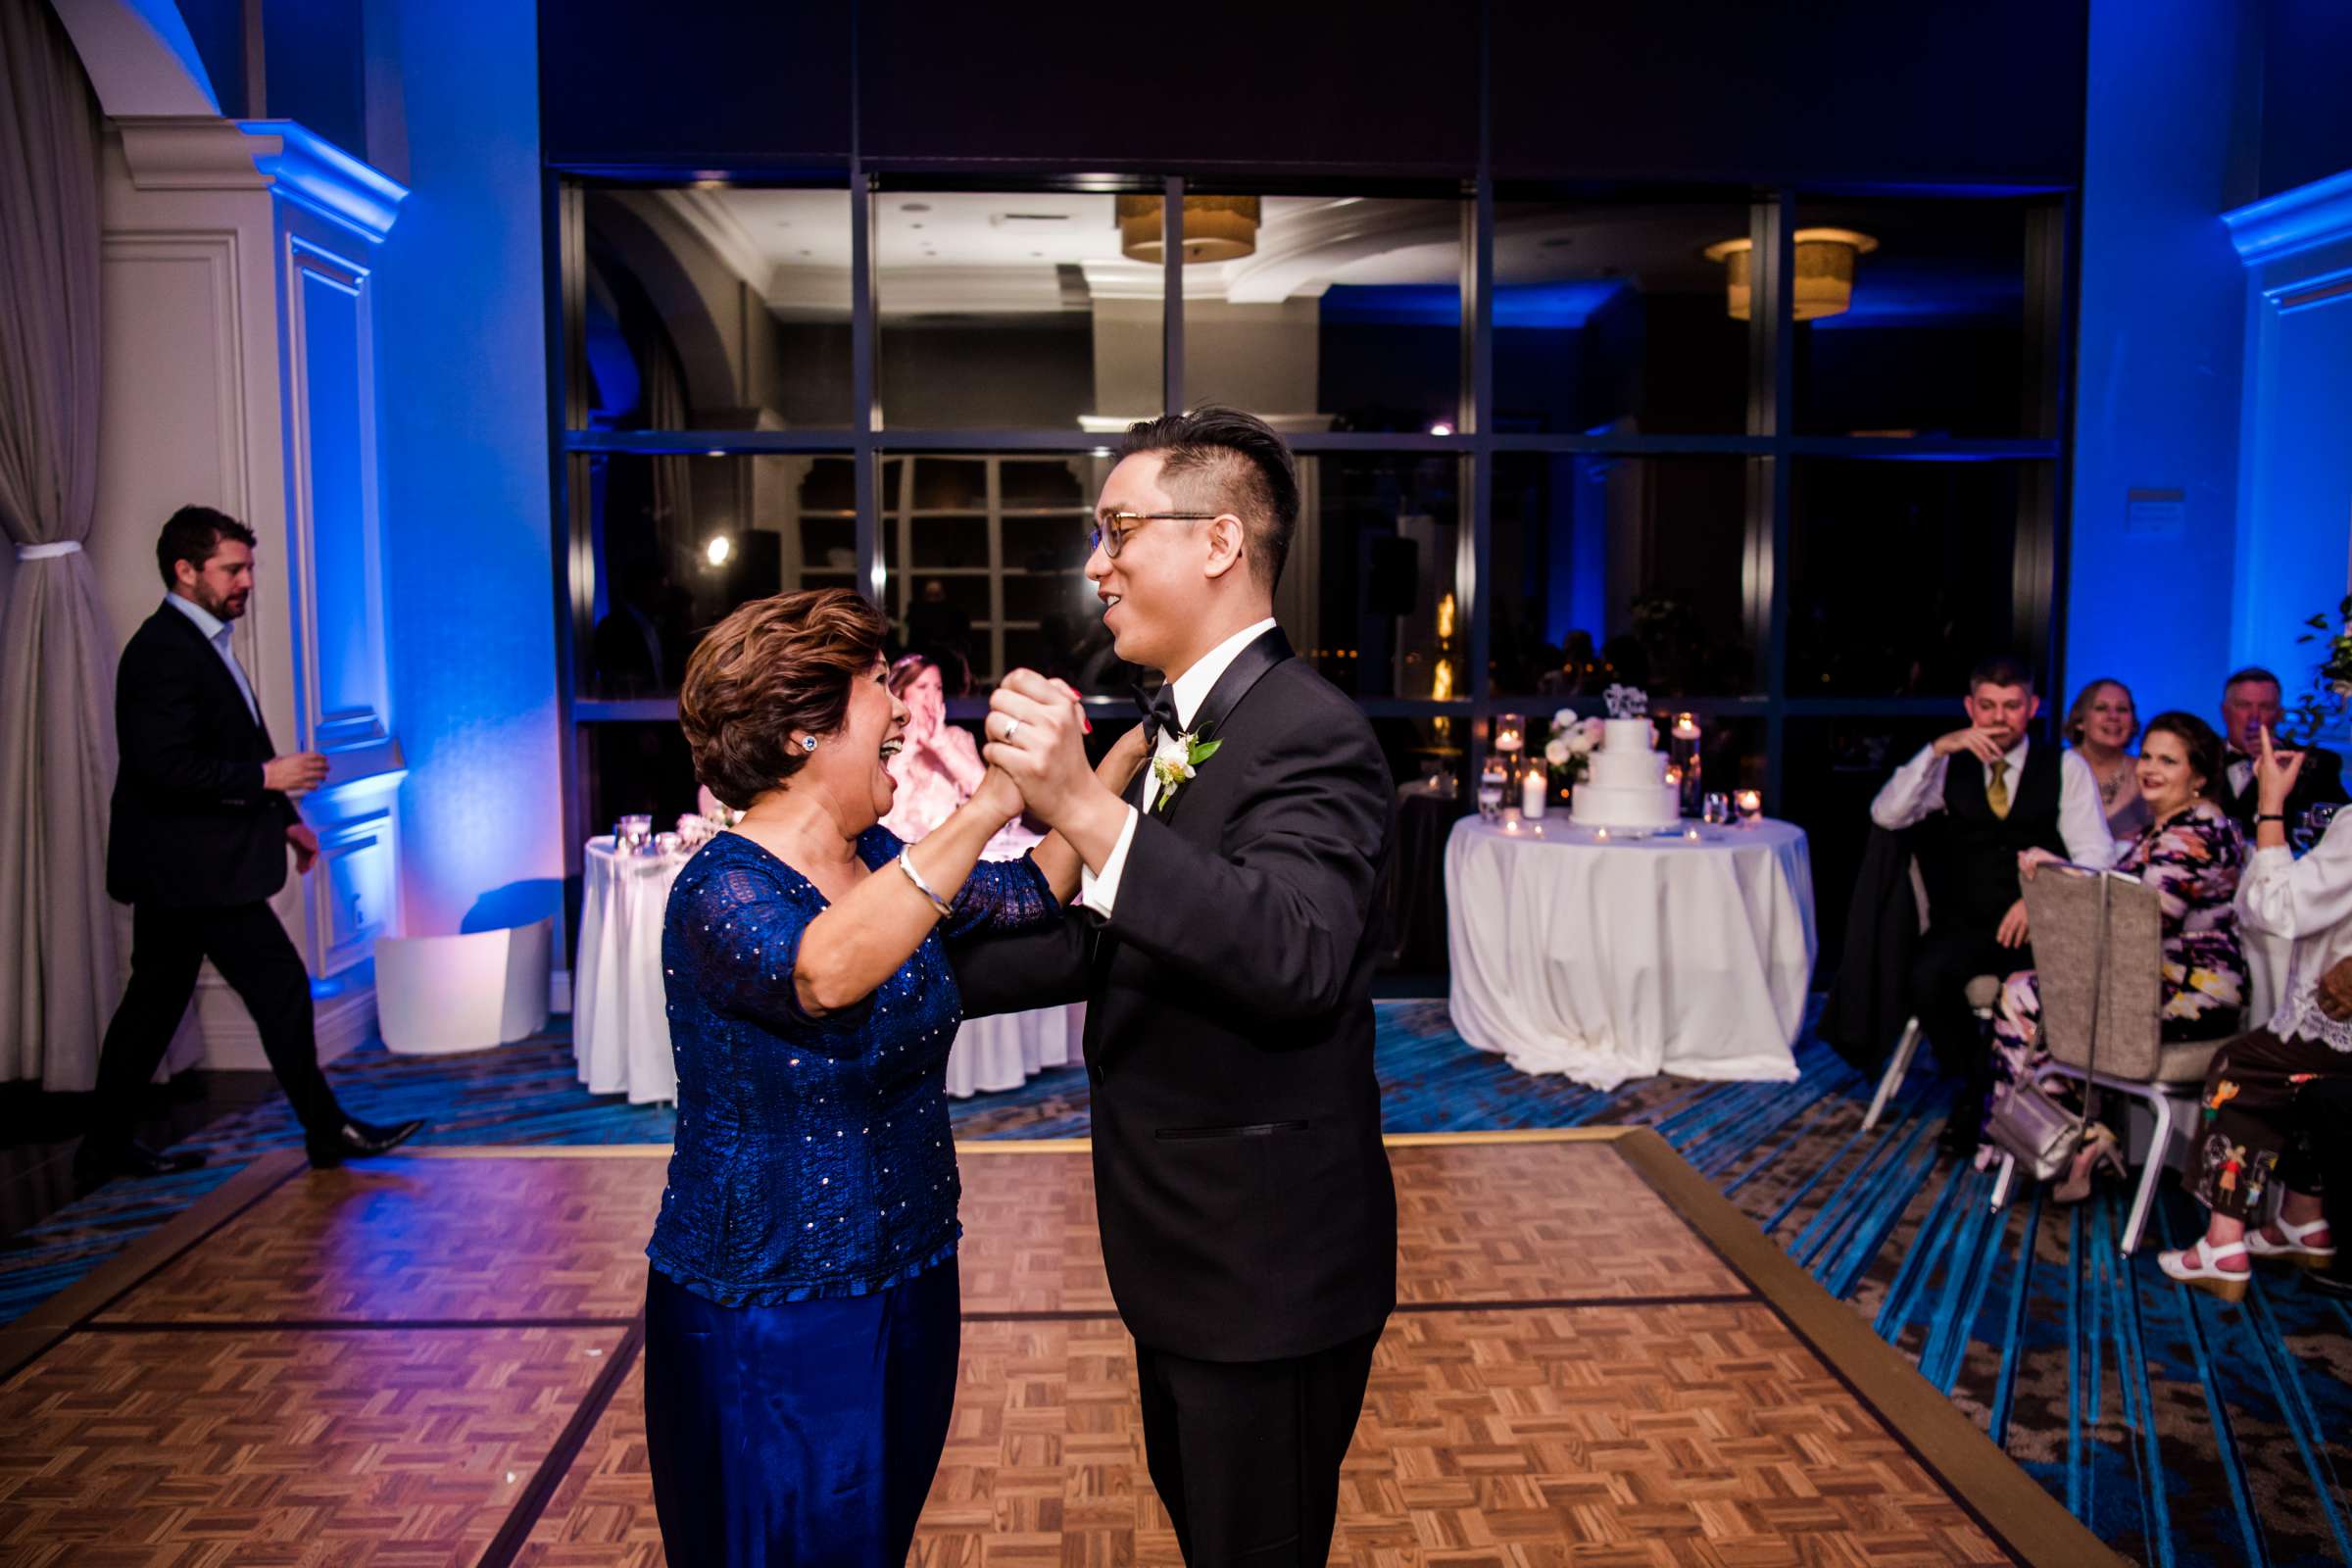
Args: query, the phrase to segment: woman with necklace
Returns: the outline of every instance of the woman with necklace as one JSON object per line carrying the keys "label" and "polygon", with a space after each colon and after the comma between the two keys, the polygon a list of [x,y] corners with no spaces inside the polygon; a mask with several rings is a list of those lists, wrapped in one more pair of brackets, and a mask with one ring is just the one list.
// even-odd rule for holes
{"label": "woman with necklace", "polygon": [[2135,841],[2149,823],[2149,811],[2137,785],[2135,761],[2130,750],[2138,732],[2135,703],[2130,690],[2120,681],[2101,677],[2086,684],[2072,704],[2063,730],[2065,741],[2083,756],[2097,783],[2111,834],[2120,842]]}
{"label": "woman with necklace", "polygon": [[[2168,1042],[2220,1038],[2237,1031],[2249,980],[2234,902],[2247,855],[2238,828],[2211,797],[2222,778],[2222,741],[2199,717],[2171,710],[2150,721],[2134,770],[2138,796],[2150,818],[2114,868],[2136,877],[2159,894],[2162,928],[2161,1038]],[[1994,1027],[1999,1053],[2011,1082],[2027,1082],[2047,1054],[2038,1042],[2038,987],[2034,970],[2008,977]],[[2052,1195],[2058,1202],[2087,1197],[2091,1175],[2101,1164],[2120,1171],[2123,1163],[2111,1129],[2093,1123],[2068,1175]],[[2044,851],[2031,850],[2020,856],[2020,877],[2030,880],[2039,865],[2063,862]]]}

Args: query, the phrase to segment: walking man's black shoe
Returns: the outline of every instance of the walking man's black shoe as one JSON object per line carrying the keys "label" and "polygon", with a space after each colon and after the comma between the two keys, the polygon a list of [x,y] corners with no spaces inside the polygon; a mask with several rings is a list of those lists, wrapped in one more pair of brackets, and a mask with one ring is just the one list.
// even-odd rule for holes
{"label": "walking man's black shoe", "polygon": [[424,1119],[413,1119],[394,1124],[375,1124],[348,1117],[338,1128],[322,1136],[314,1134],[306,1139],[306,1147],[312,1167],[320,1169],[338,1166],[350,1159],[383,1154],[398,1147],[425,1126]]}

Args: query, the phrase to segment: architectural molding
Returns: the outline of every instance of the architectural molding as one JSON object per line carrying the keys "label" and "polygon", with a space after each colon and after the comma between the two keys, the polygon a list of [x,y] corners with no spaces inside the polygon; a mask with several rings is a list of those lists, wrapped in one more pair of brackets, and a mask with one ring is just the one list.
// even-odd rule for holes
{"label": "architectural molding", "polygon": [[2221,215],[2242,262],[2252,268],[2327,245],[2352,239],[2352,169]]}
{"label": "architectural molding", "polygon": [[409,188],[297,122],[280,120],[237,122],[240,130],[260,145],[252,158],[256,169],[270,181],[273,193],[352,230],[373,243],[381,243],[388,234]]}
{"label": "architectural molding", "polygon": [[384,241],[409,189],[296,122],[276,120],[235,122],[207,116],[118,117],[113,122],[120,135],[132,184],[140,190],[266,190],[376,243]]}
{"label": "architectural molding", "polygon": [[256,165],[257,142],[235,122],[208,116],[117,117],[112,122],[120,136],[132,186],[141,190],[260,190],[269,188],[271,179]]}

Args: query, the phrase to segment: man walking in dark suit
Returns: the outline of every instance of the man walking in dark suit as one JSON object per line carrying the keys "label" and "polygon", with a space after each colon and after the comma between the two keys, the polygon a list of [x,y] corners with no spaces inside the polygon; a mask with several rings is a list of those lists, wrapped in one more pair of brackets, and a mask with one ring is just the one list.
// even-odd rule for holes
{"label": "man walking in dark suit", "polygon": [[[2256,807],[2253,759],[2260,754],[2266,729],[2275,737],[2283,712],[2281,686],[2276,674],[2256,665],[2234,671],[2226,682],[2222,709],[2225,775],[2217,790],[2218,803],[2251,834]],[[2324,748],[2314,745],[2302,748],[2305,760],[2285,808],[2290,833],[2311,806],[2346,803],[2341,759]]]}
{"label": "man walking in dark suit", "polygon": [[120,767],[113,799],[108,862],[109,896],[133,907],[132,975],[104,1042],[89,1128],[75,1158],[75,1180],[84,1190],[118,1174],[150,1175],[194,1167],[202,1156],[159,1154],[132,1140],[136,1106],[186,1008],[207,956],[247,1004],[272,1068],[302,1123],[314,1166],[385,1152],[414,1134],[421,1121],[378,1127],[343,1112],[318,1064],[308,969],[268,901],[284,886],[289,846],[303,873],[315,863],[319,844],[290,800],[324,781],[327,761],[314,752],[275,756],[251,686],[230,646],[230,625],[246,612],[253,586],[253,532],[220,512],[191,505],[172,515],[158,540],[158,564],[170,593],[125,648],[119,670],[116,708]]}
{"label": "man walking in dark suit", "polygon": [[1272,597],[1296,524],[1299,492],[1290,454],[1274,431],[1252,416],[1211,407],[1136,425],[1102,494],[1088,567],[1120,658],[1169,677],[1149,710],[1155,757],[1123,798],[1091,780],[1068,689],[1026,670],[1007,676],[991,704],[987,755],[1081,854],[1083,910],[1045,932],[971,944],[957,957],[967,1007],[975,1014],[1085,998],[1096,1181],[1104,1259],[1121,1315],[1135,1337],[1148,1465],[1189,1563],[1323,1564],[1335,1531],[1339,1476],[1396,1288],[1396,1197],[1381,1133],[1369,984],[1378,941],[1371,910],[1387,853],[1393,777],[1357,707],[1293,654],[1272,616]]}

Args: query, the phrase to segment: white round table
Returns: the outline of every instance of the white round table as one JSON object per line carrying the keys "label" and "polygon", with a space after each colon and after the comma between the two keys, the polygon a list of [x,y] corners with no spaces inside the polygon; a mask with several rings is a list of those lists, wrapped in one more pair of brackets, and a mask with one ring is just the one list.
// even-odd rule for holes
{"label": "white round table", "polygon": [[669,889],[690,856],[620,853],[610,835],[591,839],[585,849],[580,937],[573,988],[573,1041],[579,1080],[594,1094],[625,1094],[633,1104],[675,1101],[676,1080],[667,1024],[661,951]]}
{"label": "white round table", "polygon": [[[594,1094],[624,1094],[632,1103],[675,1102],[676,1083],[661,959],[662,929],[670,887],[690,856],[620,854],[610,835],[590,840],[586,847],[579,949],[573,986],[573,1041],[579,1080]],[[1031,1075],[1081,1060],[1084,1006],[1075,1004],[966,1021],[959,1028],[946,1067],[946,1093],[956,1098],[1019,1088]],[[987,851],[989,858],[1017,858],[1027,844],[1002,833]]]}
{"label": "white round table", "polygon": [[1537,823],[1494,822],[1468,815],[1452,829],[1446,855],[1452,1018],[1463,1038],[1531,1073],[1560,1073],[1599,1091],[1660,1072],[1710,1080],[1794,1081],[1792,1043],[1802,1022],[1817,947],[1807,838],[1794,824],[1767,819],[1750,825],[1713,826],[1687,823],[1663,837],[1588,829],[1553,816]]}

